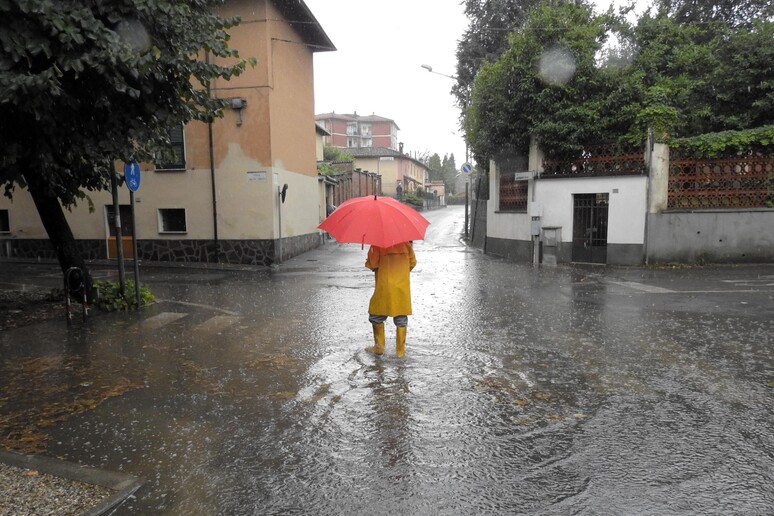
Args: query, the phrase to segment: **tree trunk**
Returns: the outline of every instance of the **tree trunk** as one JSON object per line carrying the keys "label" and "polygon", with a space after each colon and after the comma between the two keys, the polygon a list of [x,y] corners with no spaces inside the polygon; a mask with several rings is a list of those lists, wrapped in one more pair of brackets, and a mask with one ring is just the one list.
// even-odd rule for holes
{"label": "tree trunk", "polygon": [[91,304],[93,295],[92,288],[92,280],[83,258],[77,247],[73,234],[65,217],[61,204],[57,198],[46,195],[40,188],[30,184],[28,188],[36,207],[43,225],[56,252],[63,274],[72,267],[77,267],[83,272],[84,276],[83,280],[86,290],[87,299]]}

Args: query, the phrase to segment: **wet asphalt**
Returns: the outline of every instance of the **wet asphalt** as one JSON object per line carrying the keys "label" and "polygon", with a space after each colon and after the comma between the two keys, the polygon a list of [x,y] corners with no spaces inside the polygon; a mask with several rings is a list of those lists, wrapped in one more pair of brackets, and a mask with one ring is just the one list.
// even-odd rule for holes
{"label": "wet asphalt", "polygon": [[[394,326],[387,322],[387,353],[378,359],[363,350],[372,340],[366,312],[374,281],[360,246],[327,241],[322,247],[269,269],[140,266],[141,279],[159,300],[141,312],[102,314],[67,327],[64,318],[0,333],[0,372],[4,389],[0,410],[28,418],[27,437],[45,443],[44,455],[144,478],[146,483],[114,514],[774,514],[774,265],[675,267],[536,266],[510,263],[465,246],[460,238],[465,214],[460,206],[425,213],[431,224],[425,241],[414,243],[418,264],[412,274],[413,314],[409,321],[406,358],[394,357]],[[59,286],[61,276],[55,264],[0,263],[0,286]],[[94,277],[116,279],[115,270],[94,264]]]}

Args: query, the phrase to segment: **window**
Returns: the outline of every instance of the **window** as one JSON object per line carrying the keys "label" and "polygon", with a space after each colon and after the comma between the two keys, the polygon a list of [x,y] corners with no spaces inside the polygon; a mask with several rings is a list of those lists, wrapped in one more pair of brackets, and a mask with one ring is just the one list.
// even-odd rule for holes
{"label": "window", "polygon": [[170,146],[164,153],[157,156],[156,170],[185,170],[186,166],[186,162],[183,125],[182,124],[173,128],[169,132]]}
{"label": "window", "polygon": [[372,139],[370,138],[364,138],[362,141],[361,146],[364,147],[372,147]]}
{"label": "window", "polygon": [[164,209],[159,209],[158,213],[159,233],[184,233],[187,231],[186,214],[186,210],[183,208],[168,208]]}
{"label": "window", "polygon": [[351,137],[347,138],[347,147],[359,147],[359,138],[355,137]]}
{"label": "window", "polygon": [[9,210],[5,209],[0,209],[0,233],[9,233],[10,231],[9,214]]}
{"label": "window", "polygon": [[357,133],[357,123],[355,122],[349,122],[351,123],[347,123],[347,135],[356,135]]}
{"label": "window", "polygon": [[499,194],[499,211],[522,212],[527,212],[528,190],[528,180],[515,180],[515,173],[503,173],[500,175]]}
{"label": "window", "polygon": [[371,124],[361,124],[360,131],[360,135],[362,136],[366,136],[370,137],[372,133],[371,132]]}

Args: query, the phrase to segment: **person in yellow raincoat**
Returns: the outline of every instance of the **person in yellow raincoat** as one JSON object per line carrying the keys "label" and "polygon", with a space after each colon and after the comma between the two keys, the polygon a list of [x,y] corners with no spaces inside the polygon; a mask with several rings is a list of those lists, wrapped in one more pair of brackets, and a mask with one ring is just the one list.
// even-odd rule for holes
{"label": "person in yellow raincoat", "polygon": [[375,289],[369,304],[369,321],[373,324],[374,345],[366,349],[378,355],[383,354],[385,349],[385,338],[384,323],[388,317],[392,317],[396,327],[396,353],[398,357],[404,356],[408,316],[412,314],[410,285],[410,272],[415,266],[417,262],[411,243],[403,242],[387,248],[370,246],[365,266],[375,272]]}

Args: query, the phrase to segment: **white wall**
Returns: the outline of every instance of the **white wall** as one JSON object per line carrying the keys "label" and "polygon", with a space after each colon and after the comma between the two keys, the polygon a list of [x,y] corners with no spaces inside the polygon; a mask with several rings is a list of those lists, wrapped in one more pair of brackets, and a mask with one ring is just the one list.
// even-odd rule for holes
{"label": "white wall", "polygon": [[608,244],[643,244],[645,235],[646,203],[646,190],[647,178],[643,176],[618,176],[614,177],[563,179],[544,179],[535,181],[535,200],[542,208],[541,226],[546,227],[557,226],[562,227],[562,242],[572,242],[573,212],[573,194],[596,193],[609,193],[608,230]]}

